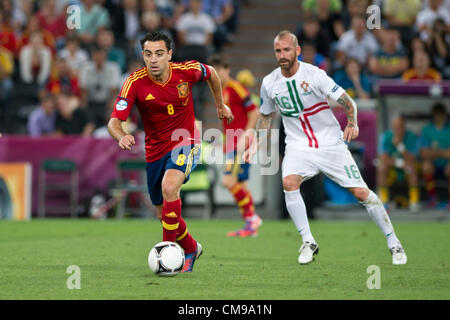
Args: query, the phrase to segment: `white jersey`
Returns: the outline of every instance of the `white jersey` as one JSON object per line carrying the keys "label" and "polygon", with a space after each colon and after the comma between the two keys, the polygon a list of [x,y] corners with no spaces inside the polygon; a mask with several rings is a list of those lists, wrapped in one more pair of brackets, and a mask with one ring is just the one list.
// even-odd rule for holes
{"label": "white jersey", "polygon": [[346,91],[339,86],[322,70],[310,64],[301,61],[298,70],[293,76],[287,78],[282,75],[280,68],[277,68],[264,78],[261,87],[261,103],[260,112],[265,115],[275,112],[278,107],[281,114],[286,134],[286,141],[287,146],[319,148],[323,147],[334,146],[343,142],[343,133],[327,101],[327,97],[336,100]]}

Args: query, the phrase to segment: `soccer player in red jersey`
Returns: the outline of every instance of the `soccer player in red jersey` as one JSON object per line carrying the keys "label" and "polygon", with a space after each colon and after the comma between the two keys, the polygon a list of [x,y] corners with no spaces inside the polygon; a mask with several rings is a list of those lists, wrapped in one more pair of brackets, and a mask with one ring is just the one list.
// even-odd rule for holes
{"label": "soccer player in red jersey", "polygon": [[133,105],[136,104],[143,122],[145,134],[145,145],[147,168],[147,183],[152,202],[157,208],[158,215],[163,227],[163,241],[178,242],[185,252],[185,264],[182,272],[191,272],[195,261],[202,254],[202,247],[189,233],[185,222],[181,216],[181,208],[180,189],[183,183],[188,181],[190,173],[196,166],[200,156],[200,138],[194,123],[194,114],[191,88],[197,81],[207,81],[213,95],[219,119],[226,119],[230,122],[234,120],[232,113],[223,103],[221,82],[213,67],[194,61],[179,63],[170,62],[172,57],[171,42],[167,36],[158,32],[150,32],[141,40],[142,50],[145,67],[131,74],[124,83],[118,97],[108,125],[109,132],[118,142],[119,147],[124,150],[130,150],[135,143],[134,137],[122,130],[122,123],[126,121]]}
{"label": "soccer player in red jersey", "polygon": [[248,183],[250,164],[242,161],[242,153],[246,146],[250,142],[259,112],[250,97],[249,91],[241,84],[237,81],[231,78],[229,65],[225,56],[220,54],[216,54],[210,57],[209,62],[217,71],[222,85],[223,91],[224,103],[229,106],[235,118],[231,125],[223,120],[223,125],[226,141],[224,149],[226,156],[226,161],[222,183],[230,192],[233,196],[245,223],[242,228],[228,233],[227,236],[244,237],[253,237],[257,236],[258,227],[262,224],[262,220],[255,212],[252,195],[248,187]]}

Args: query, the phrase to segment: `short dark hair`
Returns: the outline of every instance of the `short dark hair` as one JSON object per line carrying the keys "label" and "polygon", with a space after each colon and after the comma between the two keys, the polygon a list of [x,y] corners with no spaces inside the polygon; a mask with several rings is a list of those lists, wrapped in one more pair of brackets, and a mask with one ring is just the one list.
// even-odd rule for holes
{"label": "short dark hair", "polygon": [[160,32],[154,31],[153,32],[149,32],[145,34],[144,38],[141,40],[141,44],[142,50],[144,49],[144,45],[146,41],[154,42],[161,41],[161,40],[165,42],[167,50],[169,51],[171,48],[171,41],[169,37],[165,34]]}
{"label": "short dark hair", "polygon": [[439,113],[446,114],[447,112],[446,108],[444,104],[440,102],[436,102],[432,107],[432,114]]}
{"label": "short dark hair", "polygon": [[221,67],[227,69],[229,68],[229,65],[227,57],[223,54],[212,54],[208,59],[208,64],[209,64],[214,67]]}

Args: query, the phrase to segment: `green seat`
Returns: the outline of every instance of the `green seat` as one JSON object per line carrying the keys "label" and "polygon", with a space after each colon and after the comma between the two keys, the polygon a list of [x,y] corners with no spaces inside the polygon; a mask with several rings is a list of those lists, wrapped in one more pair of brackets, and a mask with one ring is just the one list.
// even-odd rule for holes
{"label": "green seat", "polygon": [[[79,174],[77,166],[73,160],[67,159],[44,159],[41,163],[39,170],[38,189],[38,216],[42,218],[49,213],[64,213],[69,212],[71,217],[76,217],[79,198]],[[69,196],[70,206],[48,206],[47,201],[48,191],[52,190],[63,191]]]}
{"label": "green seat", "polygon": [[56,172],[70,172],[76,170],[76,164],[75,162],[71,160],[57,159],[45,159],[42,163],[42,168],[47,171]]}
{"label": "green seat", "polygon": [[[117,162],[117,168],[118,176],[116,185],[109,192],[114,196],[120,196],[116,210],[116,218],[123,218],[125,215],[125,211],[130,211],[131,209],[126,206],[129,193],[137,192],[143,194],[143,196],[148,197],[148,190],[146,182],[146,163],[145,159],[122,159]],[[126,174],[133,173],[133,172],[137,175],[136,180],[129,180]]]}

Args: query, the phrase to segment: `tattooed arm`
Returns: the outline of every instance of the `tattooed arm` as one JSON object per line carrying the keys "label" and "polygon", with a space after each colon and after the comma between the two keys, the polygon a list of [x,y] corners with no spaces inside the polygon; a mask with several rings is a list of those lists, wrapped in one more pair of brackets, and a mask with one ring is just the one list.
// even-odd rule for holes
{"label": "tattooed arm", "polygon": [[357,106],[355,102],[347,93],[343,93],[337,101],[340,105],[344,106],[347,118],[347,123],[346,127],[344,131],[344,140],[349,142],[357,138],[359,134],[359,130],[357,122]]}
{"label": "tattooed arm", "polygon": [[256,122],[256,126],[255,128],[256,132],[255,141],[254,140],[249,149],[244,152],[243,157],[245,163],[249,163],[253,155],[256,154],[259,145],[263,140],[267,138],[268,134],[269,128],[270,130],[273,113],[266,115],[260,113]]}

